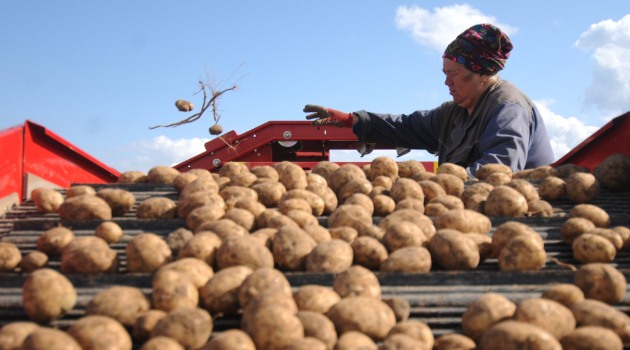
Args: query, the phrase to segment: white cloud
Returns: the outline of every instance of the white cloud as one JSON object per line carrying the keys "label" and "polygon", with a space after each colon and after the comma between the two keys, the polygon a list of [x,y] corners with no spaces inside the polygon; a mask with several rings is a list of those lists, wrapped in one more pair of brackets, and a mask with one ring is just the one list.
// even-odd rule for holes
{"label": "white cloud", "polygon": [[173,166],[182,162],[205,151],[204,144],[210,140],[198,138],[173,140],[164,135],[160,135],[148,140],[142,140],[136,141],[128,145],[117,149],[110,154],[110,158],[114,158],[110,165],[121,172],[133,170],[148,172],[152,167],[160,165]]}
{"label": "white cloud", "polygon": [[630,56],[630,15],[626,15],[618,21],[607,20],[591,25],[587,31],[581,34],[580,38],[575,42],[574,46],[581,49],[591,52],[595,67],[593,74],[593,82],[586,92],[584,102],[587,107],[595,107],[607,114],[618,114],[630,110],[630,60],[626,59]]}
{"label": "white cloud", "polygon": [[450,6],[433,8],[433,12],[415,5],[409,7],[405,6],[399,6],[396,11],[395,22],[397,28],[408,31],[416,42],[422,46],[438,51],[443,51],[450,42],[458,35],[466,29],[475,24],[482,23],[491,23],[497,26],[508,35],[516,33],[517,28],[509,25],[498,22],[496,18],[485,14],[467,4],[458,4]]}
{"label": "white cloud", "polygon": [[534,101],[543,118],[551,143],[555,156],[555,160],[559,159],[600,128],[596,126],[585,125],[582,121],[574,117],[564,117],[553,112],[548,108],[552,101],[544,100],[539,101]]}

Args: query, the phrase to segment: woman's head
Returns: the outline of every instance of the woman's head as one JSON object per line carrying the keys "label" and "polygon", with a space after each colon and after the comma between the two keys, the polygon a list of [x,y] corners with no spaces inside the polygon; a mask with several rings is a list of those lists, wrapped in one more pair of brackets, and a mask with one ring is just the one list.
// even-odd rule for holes
{"label": "woman's head", "polygon": [[513,47],[509,37],[496,26],[489,24],[477,24],[467,29],[455,38],[447,47],[442,57],[464,66],[469,70],[476,73],[486,75],[493,75],[504,68],[506,62]]}
{"label": "woman's head", "polygon": [[443,56],[443,71],[446,77],[445,81],[454,102],[472,112],[479,99],[487,87],[498,80],[497,73],[503,68],[512,48],[510,40],[501,30],[491,24],[479,24],[469,28],[458,36],[446,49]]}

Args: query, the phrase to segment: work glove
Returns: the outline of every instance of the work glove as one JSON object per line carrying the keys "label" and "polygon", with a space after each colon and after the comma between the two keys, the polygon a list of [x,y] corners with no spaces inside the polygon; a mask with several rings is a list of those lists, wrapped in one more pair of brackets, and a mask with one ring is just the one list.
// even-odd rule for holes
{"label": "work glove", "polygon": [[315,105],[306,105],[303,110],[305,112],[314,112],[306,116],[307,120],[313,119],[312,124],[317,126],[326,125],[334,125],[340,127],[352,127],[353,122],[353,118],[351,113],[347,113],[336,110]]}

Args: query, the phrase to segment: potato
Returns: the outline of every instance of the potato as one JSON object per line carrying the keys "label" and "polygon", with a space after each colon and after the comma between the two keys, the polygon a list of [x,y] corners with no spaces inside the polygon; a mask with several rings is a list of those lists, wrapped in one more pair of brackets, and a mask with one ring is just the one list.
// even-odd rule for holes
{"label": "potato", "polygon": [[495,187],[485,182],[476,182],[466,187],[460,197],[465,204],[471,196],[475,195],[481,195],[487,197],[494,188]]}
{"label": "potato", "polygon": [[62,226],[58,226],[47,230],[37,239],[36,244],[38,250],[46,254],[51,257],[55,257],[60,255],[62,251],[75,237],[73,232],[68,228]]}
{"label": "potato", "polygon": [[178,252],[178,259],[187,258],[195,258],[200,260],[213,267],[217,266],[216,261],[217,253],[222,243],[222,241],[220,237],[211,231],[200,231],[193,236]]}
{"label": "potato", "polygon": [[37,269],[44,267],[48,264],[48,256],[44,253],[38,251],[34,251],[22,257],[18,265],[22,272],[29,273]]}
{"label": "potato", "polygon": [[350,330],[352,331],[347,331],[340,335],[336,344],[335,345],[334,350],[352,350],[356,349],[367,350],[378,350],[378,347],[374,341],[370,337],[359,331],[354,331]]}
{"label": "potato", "polygon": [[174,180],[180,173],[177,169],[167,166],[161,165],[152,167],[147,174],[147,182],[154,184],[172,184]]}
{"label": "potato", "polygon": [[570,163],[566,163],[560,165],[555,168],[557,174],[554,176],[564,179],[568,178],[571,175],[577,172],[590,172],[590,169],[586,167],[575,165],[577,164]]}
{"label": "potato", "polygon": [[383,188],[388,191],[391,189],[394,180],[391,177],[382,175],[379,175],[370,179],[371,182],[373,186],[374,187],[378,186]]}
{"label": "potato", "polygon": [[331,288],[325,286],[313,284],[305,284],[307,285],[302,285],[296,288],[295,292],[293,292],[293,298],[299,310],[304,311],[311,311],[324,314],[328,312],[332,306],[338,302],[341,298],[338,293]]}
{"label": "potato", "polygon": [[320,196],[315,193],[305,189],[292,189],[294,190],[289,190],[282,195],[279,202],[282,202],[289,199],[298,198],[305,200],[309,205],[312,211],[312,214],[316,216],[320,216],[323,214],[325,207],[325,202]]}
{"label": "potato", "polygon": [[395,202],[399,202],[405,199],[412,198],[424,202],[424,193],[419,183],[411,179],[407,178],[399,178],[393,182],[390,192],[390,195]]}
{"label": "potato", "polygon": [[575,239],[571,245],[574,258],[582,263],[591,263],[600,262],[604,263],[613,261],[616,255],[616,248],[609,240],[604,237],[594,234],[584,233]]}
{"label": "potato", "polygon": [[239,329],[229,329],[218,333],[213,333],[209,341],[199,350],[256,350],[255,344],[249,335],[245,332]]}
{"label": "potato", "polygon": [[438,217],[435,221],[435,225],[436,229],[454,229],[464,233],[478,233],[485,234],[489,232],[492,226],[490,219],[483,214],[467,209],[454,209]]}
{"label": "potato", "polygon": [[574,284],[582,290],[586,298],[598,300],[610,304],[616,304],[623,301],[626,293],[627,283],[625,276],[618,270],[614,267],[610,265],[602,263],[590,263],[581,266],[575,274],[574,279]]}
{"label": "potato", "polygon": [[210,314],[205,310],[198,308],[180,308],[169,312],[165,317],[159,320],[151,332],[151,338],[162,336],[168,337],[175,340],[188,350],[198,349],[207,342],[212,332],[214,324]]}
{"label": "potato", "polygon": [[232,175],[230,185],[248,187],[252,185],[257,179],[256,175],[255,175],[248,171],[245,171],[238,174]]}
{"label": "potato", "polygon": [[236,202],[240,200],[258,201],[258,194],[254,189],[246,187],[240,186],[231,185],[227,186],[219,191],[220,196],[223,198],[227,206],[230,207]]}
{"label": "potato", "polygon": [[166,238],[166,241],[172,251],[174,256],[178,256],[179,252],[185,245],[193,236],[193,232],[185,228],[181,227],[169,233]]}
{"label": "potato", "polygon": [[552,205],[548,202],[544,200],[538,200],[532,201],[528,203],[528,209],[526,215],[536,217],[549,217],[553,215],[554,211]]}
{"label": "potato", "polygon": [[390,214],[395,210],[396,204],[394,200],[390,197],[386,195],[377,195],[372,198],[373,208],[373,216],[386,216]]}
{"label": "potato", "polygon": [[69,327],[67,332],[85,349],[107,349],[111,348],[122,349],[132,349],[132,341],[129,334],[122,324],[109,316],[97,315],[89,315],[81,318],[76,321]]}
{"label": "potato", "polygon": [[558,283],[543,292],[541,296],[543,298],[553,300],[569,308],[570,308],[577,303],[584,300],[584,294],[580,288],[574,284],[566,283]]}
{"label": "potato", "polygon": [[411,310],[411,306],[409,301],[406,298],[393,296],[389,298],[383,298],[382,301],[386,303],[394,312],[396,319],[396,323],[407,321],[409,318]]}
{"label": "potato", "polygon": [[139,219],[172,219],[177,217],[177,203],[169,198],[163,197],[152,197],[144,200],[137,206],[136,211],[136,217]]}
{"label": "potato", "polygon": [[449,270],[471,270],[476,268],[480,261],[479,251],[475,242],[459,231],[452,229],[440,229],[434,237],[429,241],[429,250],[431,254],[432,260],[444,269]]}
{"label": "potato", "polygon": [[335,209],[328,218],[328,227],[331,228],[342,226],[348,226],[353,228],[360,232],[365,229],[368,225],[372,225],[373,221],[372,217],[368,211],[362,206],[355,204],[343,204]]}
{"label": "potato", "polygon": [[277,207],[279,202],[283,195],[286,191],[286,187],[282,183],[278,182],[264,182],[257,184],[253,185],[251,188],[256,191],[260,202],[268,208]]}
{"label": "potato", "polygon": [[278,291],[285,294],[290,298],[292,295],[292,289],[285,275],[280,271],[272,268],[263,267],[254,270],[242,283],[238,293],[238,299],[241,307],[246,307],[250,301],[258,297],[265,292],[270,291]]}
{"label": "potato", "polygon": [[312,212],[311,206],[309,204],[306,199],[300,198],[290,198],[281,200],[278,204],[278,208],[281,213],[286,215],[287,212],[293,210],[299,210],[304,211],[310,213]]}
{"label": "potato", "polygon": [[420,227],[423,231],[428,240],[432,238],[435,233],[436,229],[433,224],[433,221],[427,216],[415,210],[411,209],[402,209],[396,211],[382,219],[378,224],[379,227],[385,230],[392,225],[398,222],[403,221],[409,221],[414,223]]}
{"label": "potato", "polygon": [[136,202],[135,196],[130,192],[126,190],[117,188],[104,188],[97,191],[96,196],[104,200],[111,207],[112,215],[116,217],[121,216],[130,211]]}
{"label": "potato", "polygon": [[295,313],[285,309],[277,309],[272,306],[269,306],[258,311],[248,319],[249,329],[248,333],[252,339],[257,349],[282,350],[286,349],[290,344],[295,342],[304,338],[304,328],[300,320]]}
{"label": "potato", "polygon": [[57,213],[61,205],[64,201],[63,195],[57,190],[52,188],[38,187],[31,191],[31,197],[38,211],[42,213]]}
{"label": "potato", "polygon": [[361,193],[355,193],[349,197],[345,200],[344,204],[357,204],[363,206],[370,214],[371,216],[374,212],[374,205],[373,201],[368,195]]}
{"label": "potato", "polygon": [[191,257],[184,257],[164,265],[159,268],[158,272],[162,272],[168,270],[175,271],[181,274],[189,277],[197,288],[201,288],[213,277],[214,273],[213,268],[203,261],[203,260]]}
{"label": "potato", "polygon": [[492,257],[492,237],[486,234],[469,233],[465,236],[472,240],[475,244],[479,252],[480,258],[480,264],[487,259]]}
{"label": "potato", "polygon": [[569,218],[576,217],[582,217],[587,219],[593,222],[596,227],[600,227],[605,228],[610,225],[610,216],[606,211],[595,205],[589,204],[577,204],[570,210],[569,214]]}
{"label": "potato", "polygon": [[436,170],[436,174],[442,174],[444,173],[454,175],[461,179],[463,181],[467,181],[468,177],[468,176],[467,172],[465,168],[459,165],[452,163],[443,163],[438,166]]}
{"label": "potato", "polygon": [[[528,172],[526,172],[526,178],[536,180],[541,180],[547,177],[552,176],[558,176],[558,173],[556,169],[549,165],[544,165],[536,168],[532,169]],[[528,170],[530,169],[525,169]]]}
{"label": "potato", "polygon": [[515,189],[524,196],[527,202],[531,202],[540,199],[538,191],[531,182],[523,179],[514,179],[509,182],[505,185]]}
{"label": "potato", "polygon": [[395,325],[396,321],[394,313],[389,306],[379,299],[373,297],[363,296],[347,296],[335,304],[330,310],[327,315],[334,324],[338,334],[341,334],[350,331],[358,331],[363,333],[375,341],[382,341]]}
{"label": "potato", "polygon": [[445,190],[446,194],[453,195],[459,197],[461,196],[464,190],[464,181],[458,177],[454,175],[446,173],[441,173],[443,174],[438,174],[428,179],[437,183]]}
{"label": "potato", "polygon": [[180,197],[180,200],[186,198],[194,193],[199,192],[205,192],[210,195],[219,193],[219,186],[215,179],[211,176],[201,176],[189,183],[184,186],[179,193]]}
{"label": "potato", "polygon": [[512,170],[509,166],[499,163],[492,163],[490,164],[486,164],[482,166],[476,171],[475,176],[480,180],[485,180],[487,176],[495,172],[500,172],[512,175]]}
{"label": "potato", "polygon": [[498,257],[501,251],[509,241],[519,236],[524,235],[533,237],[541,246],[544,245],[544,241],[539,233],[529,226],[521,222],[509,220],[496,227],[492,235],[492,246],[493,256]]}
{"label": "potato", "polygon": [[599,193],[599,182],[593,174],[579,172],[581,173],[576,173],[568,177],[566,181],[566,197],[575,203],[584,203],[592,201]]}
{"label": "potato", "polygon": [[224,199],[218,194],[214,193],[214,194],[204,190],[194,192],[184,197],[180,196],[180,197],[177,203],[177,217],[185,220],[192,210],[205,205],[212,204],[219,205],[223,207],[225,203]]}
{"label": "potato", "polygon": [[116,320],[126,327],[132,327],[135,323],[138,316],[150,309],[150,304],[148,299],[140,289],[136,287],[126,286],[119,285],[106,288],[96,294],[89,302],[86,307],[85,315],[101,315],[108,316]]}
{"label": "potato", "polygon": [[431,199],[425,207],[425,215],[432,216],[439,216],[445,213],[450,210],[457,209],[464,209],[464,204],[462,200],[458,197],[451,195],[443,195]]}
{"label": "potato", "polygon": [[388,255],[387,248],[376,238],[368,236],[357,237],[351,244],[353,252],[353,264],[362,266],[370,270],[379,270],[380,266],[386,259]]}
{"label": "potato", "polygon": [[461,323],[464,334],[472,339],[476,341],[480,339],[484,333],[496,324],[513,316],[516,309],[516,305],[504,296],[496,293],[485,293],[469,305],[463,314]]}
{"label": "potato", "polygon": [[14,244],[10,242],[0,242],[0,272],[8,272],[13,270],[17,267],[22,259],[21,253],[18,247]]}
{"label": "potato", "polygon": [[74,287],[67,277],[52,269],[45,268],[34,271],[26,276],[22,288],[22,304],[27,315],[31,319],[37,322],[48,322],[61,317],[73,309],[76,304],[77,298],[77,293]]}
{"label": "potato", "polygon": [[367,178],[364,171],[356,165],[351,163],[347,163],[340,166],[330,174],[327,178],[329,186],[336,194],[340,194],[341,189],[349,182],[353,180],[360,179],[365,179]]}
{"label": "potato", "polygon": [[562,348],[558,340],[545,330],[539,327],[526,322],[509,320],[496,324],[483,335],[479,343],[480,348],[487,350],[512,349],[520,349],[525,348],[529,349],[552,350],[561,350]]}
{"label": "potato", "polygon": [[379,347],[380,350],[386,350],[409,349],[431,349],[427,347],[426,348],[425,344],[405,334],[395,334],[391,335],[388,335],[383,341]]}
{"label": "potato", "polygon": [[320,161],[311,169],[312,173],[316,174],[321,176],[328,181],[329,176],[336,170],[340,167],[340,165],[336,163],[328,161]]}
{"label": "potato", "polygon": [[398,176],[408,178],[412,177],[415,173],[425,173],[426,169],[422,163],[416,160],[408,160],[402,161],[397,163],[398,167]]}
{"label": "potato", "polygon": [[383,272],[417,273],[430,272],[432,264],[431,255],[428,249],[424,247],[406,247],[398,249],[390,254],[382,263],[379,270]]}
{"label": "potato", "polygon": [[381,176],[390,177],[388,178],[394,179],[398,178],[399,164],[394,159],[384,156],[380,156],[373,159],[370,164],[370,169],[369,174],[371,179]]}
{"label": "potato", "polygon": [[115,272],[118,267],[118,261],[117,252],[109,247],[106,241],[98,237],[92,236],[86,237],[76,237],[63,249],[61,257],[61,271],[65,273],[92,274],[97,274],[111,272]]}
{"label": "potato", "polygon": [[250,169],[250,172],[255,175],[259,178],[266,178],[270,179],[274,181],[278,181],[279,179],[278,171],[271,166],[269,165],[258,165],[260,166],[255,166]]}
{"label": "potato", "polygon": [[412,209],[422,213],[424,213],[425,210],[424,205],[424,201],[419,199],[411,198],[405,198],[396,203],[396,205],[394,211],[405,209]]}
{"label": "potato", "polygon": [[605,238],[610,241],[617,250],[623,249],[624,241],[621,236],[615,230],[607,228],[593,228],[583,233],[594,234]]}
{"label": "potato", "polygon": [[453,349],[464,350],[472,350],[476,349],[476,344],[473,340],[466,336],[461,334],[455,333],[451,333],[442,335],[435,339],[434,350],[449,350]]}
{"label": "potato", "polygon": [[298,165],[294,163],[287,161],[283,161],[274,164],[273,166],[278,173],[279,177],[278,181],[284,185],[288,191],[295,189],[304,189],[308,186],[308,182],[305,171]]}
{"label": "potato", "polygon": [[585,218],[581,217],[571,217],[566,220],[560,227],[560,232],[562,239],[566,244],[571,245],[576,238],[586,232],[590,230],[595,228],[595,224],[591,221]]}
{"label": "potato", "polygon": [[333,273],[340,273],[346,270],[352,265],[353,259],[353,251],[350,243],[340,239],[333,239],[328,241],[322,242],[316,245],[306,257],[305,266],[306,271],[310,272]]}
{"label": "potato", "polygon": [[207,310],[213,315],[235,315],[240,308],[238,297],[239,288],[243,282],[254,270],[246,265],[239,265],[225,268],[216,272],[199,290],[200,302],[202,307]]}
{"label": "potato", "polygon": [[540,198],[550,201],[554,201],[559,199],[565,196],[566,192],[566,182],[560,177],[551,176],[544,178],[539,186],[538,191]]}
{"label": "potato", "polygon": [[314,311],[299,311],[297,315],[304,327],[304,337],[312,337],[317,339],[324,343],[324,349],[332,349],[337,341],[337,334],[334,325],[331,320],[321,313]]}
{"label": "potato", "polygon": [[61,220],[74,221],[99,220],[110,220],[112,217],[112,209],[104,199],[93,195],[79,195],[79,196],[68,198],[60,205],[58,212]]}
{"label": "potato", "polygon": [[621,339],[624,344],[630,343],[630,317],[624,312],[601,301],[587,298],[576,304],[571,309],[576,319],[578,327],[587,326],[599,326],[607,328],[615,332]]}
{"label": "potato", "polygon": [[153,308],[168,312],[180,308],[195,308],[199,303],[199,291],[193,279],[188,275],[172,269],[166,269],[163,271],[158,270],[154,275],[151,286],[152,288],[151,299]]}
{"label": "potato", "polygon": [[129,184],[134,183],[144,183],[148,182],[148,178],[147,174],[141,171],[135,171],[131,170],[133,171],[126,171],[122,173],[121,174],[117,180],[117,183]]}
{"label": "potato", "polygon": [[623,245],[622,250],[627,250],[630,246],[630,228],[623,226],[616,226],[612,228],[623,240]]}
{"label": "potato", "polygon": [[[380,241],[384,235],[385,230],[382,228],[378,226],[373,224],[373,225],[366,226],[363,230],[359,232],[359,237],[366,236],[371,237],[376,239]],[[425,233],[426,235],[426,230]]]}
{"label": "potato", "polygon": [[513,217],[520,217],[524,216],[528,208],[527,202],[524,196],[516,190],[510,187],[504,185],[495,187],[489,194],[484,206],[484,212],[487,216],[498,217],[506,216]]}
{"label": "potato", "polygon": [[353,296],[361,296],[381,299],[381,286],[375,273],[361,266],[355,265],[338,274],[334,277],[333,284],[333,290],[342,298]]}
{"label": "potato", "polygon": [[428,240],[421,228],[415,224],[409,221],[402,221],[393,224],[386,229],[383,237],[382,242],[389,252],[392,252],[400,248],[412,246],[428,246]]}
{"label": "potato", "polygon": [[21,348],[19,349],[28,350],[46,350],[53,349],[76,350],[81,350],[82,348],[76,340],[70,335],[62,330],[45,327],[39,327],[25,338]]}
{"label": "potato", "polygon": [[139,350],[184,350],[184,347],[175,340],[171,338],[164,336],[159,336],[152,338],[145,342]]}
{"label": "potato", "polygon": [[253,269],[274,267],[274,255],[264,246],[259,244],[258,241],[250,236],[240,236],[236,235],[230,237],[224,238],[221,245],[217,251],[216,256],[216,264],[218,269],[223,269],[230,266],[245,265]]}
{"label": "potato", "polygon": [[306,189],[310,191],[317,194],[319,196],[324,200],[324,214],[329,214],[334,211],[337,207],[339,203],[337,196],[333,190],[330,187],[322,185],[309,185]]}
{"label": "potato", "polygon": [[133,339],[139,342],[144,342],[151,336],[151,332],[159,320],[164,317],[168,314],[166,311],[151,309],[141,313],[136,317],[136,321],[133,325],[132,332]]}
{"label": "potato", "polygon": [[622,342],[618,335],[611,330],[603,327],[595,326],[583,326],[576,329],[561,339],[562,348],[566,350],[622,350],[623,346]]}
{"label": "potato", "polygon": [[501,172],[495,172],[490,174],[482,181],[494,187],[495,187],[503,185],[507,185],[513,178],[513,176],[509,174]]}
{"label": "potato", "polygon": [[603,187],[613,190],[617,190],[626,191],[630,190],[630,181],[628,181],[627,174],[630,173],[630,156],[623,154],[611,154],[601,161],[594,171],[594,176]]}
{"label": "potato", "polygon": [[432,332],[430,328],[426,323],[418,321],[413,320],[410,320],[397,323],[389,332],[386,339],[391,337],[393,335],[400,334],[405,335],[419,342],[419,347],[416,347],[416,349],[425,349],[432,350],[435,343],[435,339]]}
{"label": "potato", "polygon": [[16,321],[7,324],[0,328],[0,349],[11,350],[18,350],[22,349],[23,342],[29,335],[40,327],[37,323],[25,321]]}
{"label": "potato", "polygon": [[352,180],[347,183],[341,189],[337,195],[339,202],[343,203],[351,196],[357,193],[368,195],[373,190],[373,186],[371,182],[366,179],[360,178],[358,179]]}
{"label": "potato", "polygon": [[432,200],[434,198],[440,196],[446,195],[446,191],[444,189],[441,185],[434,181],[426,180],[418,181],[418,183],[421,187],[425,197],[425,204]]}
{"label": "potato", "polygon": [[172,184],[175,189],[178,193],[182,193],[181,192],[186,185],[192,182],[198,178],[200,176],[197,174],[189,171],[187,172],[181,173],[179,174],[173,179]]}
{"label": "potato", "polygon": [[164,239],[156,234],[146,232],[138,235],[128,242],[125,250],[127,258],[127,271],[130,273],[150,273],[155,271],[163,265],[172,261],[172,252]]}
{"label": "potato", "polygon": [[560,340],[575,329],[576,325],[575,318],[570,309],[563,305],[550,299],[538,298],[529,298],[518,303],[513,318],[514,320],[526,322],[537,326],[545,330],[557,339]]}
{"label": "potato", "polygon": [[119,242],[123,235],[123,231],[119,224],[113,221],[104,221],[95,228],[95,235],[100,238],[104,240],[109,244],[115,243]]}
{"label": "potato", "polygon": [[226,177],[230,178],[238,174],[249,171],[247,167],[243,164],[238,162],[234,162],[230,161],[231,162],[227,162],[219,169],[218,174],[222,177]]}
{"label": "potato", "polygon": [[547,255],[543,244],[540,244],[540,240],[533,236],[529,235],[518,235],[507,242],[505,246],[501,250],[498,257],[499,267],[501,271],[539,271],[545,266]]}
{"label": "potato", "polygon": [[70,198],[76,196],[84,194],[89,194],[94,195],[96,194],[96,190],[92,187],[88,185],[72,185],[71,187],[67,189],[66,194],[66,198]]}

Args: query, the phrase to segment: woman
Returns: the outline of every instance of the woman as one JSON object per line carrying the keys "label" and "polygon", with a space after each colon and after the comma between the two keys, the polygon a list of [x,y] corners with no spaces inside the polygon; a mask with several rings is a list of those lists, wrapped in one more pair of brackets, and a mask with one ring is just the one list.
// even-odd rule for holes
{"label": "woman", "polygon": [[351,127],[361,142],[376,143],[413,149],[423,149],[438,155],[438,164],[453,163],[466,167],[470,177],[482,166],[491,163],[500,163],[510,166],[514,171],[546,165],[553,162],[554,156],[542,117],[532,101],[511,83],[500,79],[498,72],[503,69],[512,47],[510,39],[496,26],[489,24],[478,24],[467,29],[448,45],[443,55],[443,70],[452,100],[432,110],[420,110],[407,115],[380,114],[363,111],[347,113],[315,105],[306,105],[303,112],[312,112],[306,119],[315,119],[313,125],[333,125]]}

